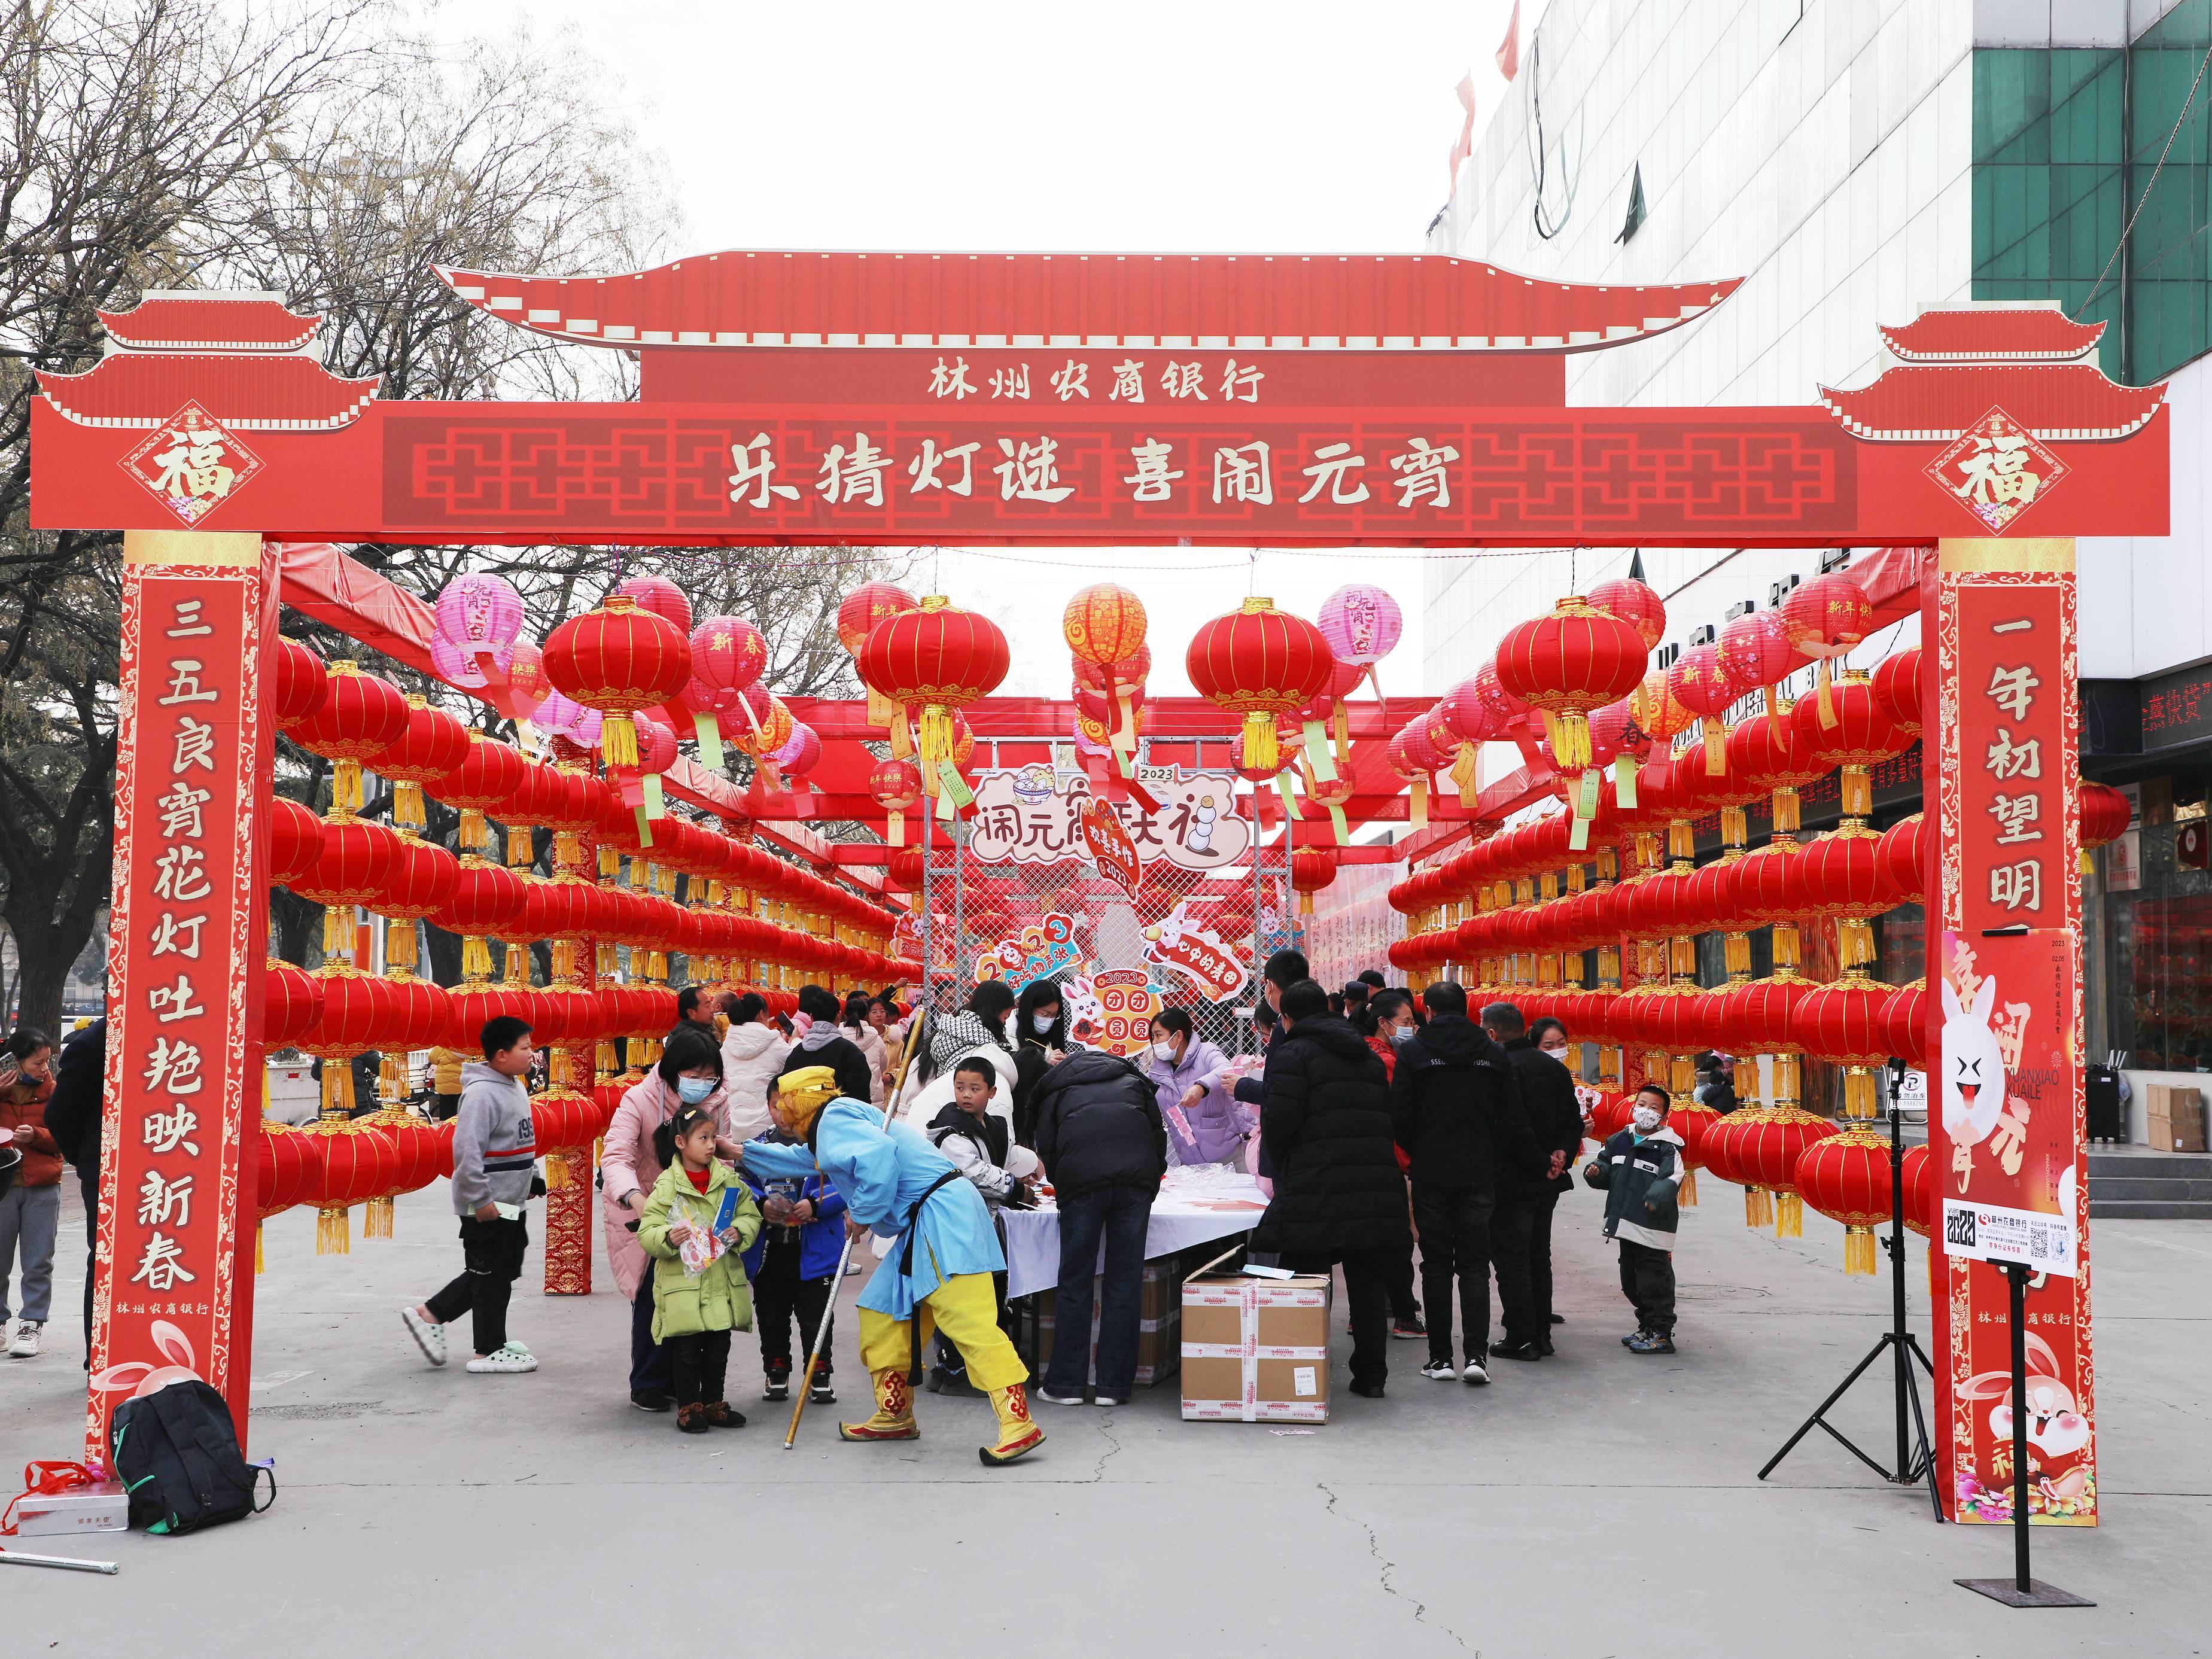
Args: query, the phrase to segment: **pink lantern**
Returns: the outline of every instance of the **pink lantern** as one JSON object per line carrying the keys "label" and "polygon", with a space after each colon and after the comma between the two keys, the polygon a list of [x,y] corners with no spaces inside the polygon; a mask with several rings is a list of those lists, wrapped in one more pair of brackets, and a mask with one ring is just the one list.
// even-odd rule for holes
{"label": "pink lantern", "polygon": [[665,620],[680,634],[689,634],[693,627],[690,601],[671,580],[662,576],[648,574],[629,578],[619,584],[617,591],[633,599],[641,609],[650,611]]}
{"label": "pink lantern", "polygon": [[821,760],[823,750],[822,740],[812,727],[802,722],[794,722],[791,738],[770,757],[779,769],[793,777],[803,777]]}
{"label": "pink lantern", "polygon": [[532,716],[534,724],[551,736],[562,737],[586,750],[598,747],[604,717],[598,711],[583,707],[559,692],[550,692],[538,706]]}
{"label": "pink lantern", "polygon": [[[515,589],[504,579],[495,575],[471,574],[458,577],[441,589],[434,604],[434,635],[444,638],[471,662],[486,656],[502,665],[525,621],[524,604]],[[483,684],[480,670],[472,684]]]}
{"label": "pink lantern", "polygon": [[474,690],[486,686],[487,678],[477,659],[468,653],[465,647],[439,633],[434,633],[428,643],[432,670],[441,679],[455,687]]}
{"label": "pink lantern", "polygon": [[1394,649],[1402,634],[1402,616],[1398,604],[1386,591],[1371,584],[1351,583],[1337,589],[1322,603],[1316,623],[1333,657],[1340,662],[1366,667],[1381,659]]}

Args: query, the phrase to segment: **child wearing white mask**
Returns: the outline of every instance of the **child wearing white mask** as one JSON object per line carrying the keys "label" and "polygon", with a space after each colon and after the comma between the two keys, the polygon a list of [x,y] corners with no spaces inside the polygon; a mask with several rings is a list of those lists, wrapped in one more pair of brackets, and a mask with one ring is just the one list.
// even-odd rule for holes
{"label": "child wearing white mask", "polygon": [[1671,1259],[1678,1222],[1677,1195],[1683,1171],[1681,1137],[1666,1125],[1672,1103],[1666,1089],[1647,1083],[1636,1094],[1630,1127],[1614,1134],[1583,1169],[1586,1183],[1607,1194],[1603,1234],[1620,1245],[1620,1285],[1638,1314],[1638,1330],[1621,1340],[1633,1353],[1643,1355],[1675,1353],[1672,1335],[1675,1322],[1675,1281]]}
{"label": "child wearing white mask", "polygon": [[1190,1015],[1180,1008],[1164,1008],[1151,1022],[1151,1045],[1139,1061],[1141,1069],[1154,1085],[1157,1102],[1168,1130],[1170,1163],[1177,1165],[1235,1162],[1254,1124],[1252,1113],[1237,1104],[1230,1091],[1231,1065],[1218,1047],[1197,1036]]}

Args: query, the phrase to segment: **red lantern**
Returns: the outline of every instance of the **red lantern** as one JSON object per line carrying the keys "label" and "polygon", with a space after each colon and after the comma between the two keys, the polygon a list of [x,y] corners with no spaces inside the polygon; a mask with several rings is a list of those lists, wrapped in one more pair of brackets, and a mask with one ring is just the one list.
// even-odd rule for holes
{"label": "red lantern", "polygon": [[1887,1052],[1914,1069],[1924,1069],[1927,1058],[1926,1034],[1929,1014],[1928,994],[1924,983],[1896,987],[1884,1001],[1881,1016]]}
{"label": "red lantern", "polygon": [[452,715],[429,707],[420,694],[406,696],[407,718],[400,737],[388,746],[364,757],[367,769],[394,781],[393,823],[418,830],[426,826],[421,786],[442,777],[468,759],[470,731]]}
{"label": "red lantern", "polygon": [[593,1097],[571,1088],[556,1086],[533,1096],[530,1105],[535,1144],[545,1158],[545,1182],[549,1189],[562,1188],[588,1172],[591,1146],[605,1128],[611,1115],[604,1114]]}
{"label": "red lantern", "polygon": [[1837,1125],[1793,1105],[1780,1107],[1755,1106],[1733,1113],[1711,1131],[1706,1140],[1708,1167],[1746,1189],[1746,1225],[1759,1226],[1773,1218],[1778,1238],[1802,1237],[1802,1200],[1795,1184],[1795,1169],[1807,1147],[1840,1132]]}
{"label": "red lantern", "polygon": [[1916,812],[1899,821],[1881,835],[1878,863],[1882,886],[1893,904],[1924,904],[1926,852],[1929,843],[1923,813]]}
{"label": "red lantern", "polygon": [[841,601],[836,615],[836,627],[841,643],[848,653],[857,658],[869,634],[880,623],[891,617],[916,610],[916,600],[904,590],[889,583],[870,582],[856,587]]}
{"label": "red lantern", "polygon": [[449,1155],[449,1135],[394,1103],[362,1121],[363,1125],[380,1130],[392,1140],[392,1154],[390,1184],[368,1197],[363,1225],[363,1237],[393,1237],[396,1196],[422,1188],[441,1174],[441,1157]]}
{"label": "red lantern", "polygon": [[1743,721],[1729,734],[1729,769],[1761,790],[1772,792],[1772,824],[1777,837],[1794,835],[1800,824],[1798,789],[1826,774],[1831,765],[1802,745],[1790,702],[1780,702],[1768,714]]}
{"label": "red lantern", "polygon": [[391,875],[379,896],[369,902],[394,925],[386,933],[387,967],[400,979],[408,979],[417,962],[415,921],[438,915],[451,900],[459,884],[459,864],[450,852],[409,835],[399,837],[399,851]]}
{"label": "red lantern", "polygon": [[1724,670],[1716,647],[1705,644],[1686,652],[1666,671],[1668,691],[1674,701],[1704,721],[1705,752],[1708,769],[1717,773],[1723,766],[1727,732],[1720,719],[1742,693]]}
{"label": "red lantern", "polygon": [[1861,1126],[1815,1142],[1799,1158],[1793,1178],[1806,1204],[1845,1225],[1845,1273],[1869,1276],[1877,1272],[1877,1248],[1873,1229],[1889,1221],[1892,1212],[1892,1175],[1887,1138]]}
{"label": "red lantern", "polygon": [[1832,574],[1807,580],[1790,590],[1784,601],[1781,612],[1791,647],[1805,658],[1826,659],[1842,654],[1862,642],[1873,626],[1873,608],[1866,590],[1846,574]]}
{"label": "red lantern", "polygon": [[1864,819],[1872,811],[1872,790],[1869,769],[1907,747],[1912,739],[1882,712],[1865,674],[1846,670],[1832,686],[1824,685],[1820,697],[1799,701],[1791,714],[1795,744],[1807,755],[1841,769],[1842,812],[1846,819]]}
{"label": "red lantern", "polygon": [[1132,591],[1114,583],[1100,583],[1081,588],[1070,599],[1063,611],[1063,635],[1075,659],[1101,666],[1131,658],[1145,646],[1147,620],[1144,604]]}
{"label": "red lantern", "polygon": [[289,732],[319,711],[327,696],[327,675],[324,661],[299,642],[279,637],[276,649],[275,694],[270,710],[280,729]]}
{"label": "red lantern", "polygon": [[2079,799],[2081,847],[2084,852],[2111,843],[2125,833],[2134,815],[2127,797],[2118,790],[2101,783],[2084,781],[2080,785]]}
{"label": "red lantern", "polygon": [[1626,623],[1636,630],[1647,653],[1658,646],[1665,632],[1666,613],[1663,602],[1654,590],[1638,579],[1623,577],[1600,583],[1591,588],[1586,602],[1592,608]]}
{"label": "red lantern", "polygon": [[1808,915],[1832,918],[1838,923],[1838,963],[1845,969],[1867,968],[1874,961],[1870,919],[1893,907],[1897,901],[1884,872],[1883,840],[1859,822],[1847,817],[1839,830],[1817,836],[1799,855],[1797,872]]}
{"label": "red lantern", "polygon": [[1293,852],[1290,860],[1291,884],[1299,895],[1301,914],[1312,914],[1311,895],[1328,888],[1335,878],[1337,869],[1336,859],[1328,852]]}
{"label": "red lantern", "polygon": [[458,845],[464,853],[482,852],[493,845],[483,814],[502,810],[523,782],[528,763],[514,748],[472,728],[469,732],[469,747],[463,759],[447,773],[426,781],[426,787],[434,797],[463,811]]}
{"label": "red lantern", "polygon": [[610,766],[637,768],[640,759],[634,714],[675,698],[692,675],[691,653],[686,634],[625,593],[608,595],[597,610],[560,624],[542,648],[544,671],[553,686],[573,700],[605,715],[601,740],[602,752]]}
{"label": "red lantern", "polygon": [[305,1134],[294,1126],[265,1117],[260,1120],[255,1158],[255,1207],[257,1217],[263,1220],[302,1201],[316,1183],[320,1173],[320,1141]]}
{"label": "red lantern", "polygon": [[325,822],[319,856],[313,871],[289,885],[299,896],[326,908],[324,946],[326,954],[337,957],[350,953],[354,907],[376,904],[386,893],[401,855],[402,842],[389,828],[347,816]]}
{"label": "red lantern", "polygon": [[[349,1208],[392,1189],[398,1173],[398,1149],[390,1132],[366,1119],[356,1120],[330,1111],[301,1132],[317,1139],[320,1158],[314,1182],[301,1200],[318,1209],[317,1254],[349,1253]],[[325,1060],[326,1073],[335,1063]]]}
{"label": "red lantern", "polygon": [[389,681],[361,672],[355,662],[342,660],[330,664],[325,700],[313,714],[289,729],[289,735],[303,747],[337,763],[333,779],[332,812],[356,812],[362,805],[361,763],[398,741],[406,732],[410,712],[404,696]]}
{"label": "red lantern", "polygon": [[916,610],[896,613],[879,623],[865,641],[855,661],[862,681],[882,696],[920,714],[920,760],[926,788],[934,795],[944,764],[958,764],[951,758],[956,739],[954,714],[958,708],[989,694],[1004,680],[1009,664],[1008,647],[1002,631],[988,618],[953,605],[943,596],[931,595]]}
{"label": "red lantern", "polygon": [[1635,625],[1594,607],[1577,595],[1559,599],[1552,615],[1522,623],[1508,630],[1499,643],[1494,665],[1498,683],[1510,696],[1552,715],[1552,749],[1562,770],[1579,773],[1590,764],[1591,752],[1587,716],[1590,711],[1626,696],[1644,678],[1648,647]]}
{"label": "red lantern", "polygon": [[617,585],[617,592],[631,599],[641,609],[659,617],[680,634],[687,635],[693,630],[692,612],[689,599],[673,582],[665,576],[647,574],[626,579]]}
{"label": "red lantern", "polygon": [[1879,1109],[1879,1094],[1873,1069],[1883,1066],[1889,1055],[1888,1034],[1881,1013],[1893,988],[1848,971],[1843,980],[1815,987],[1797,1002],[1791,1021],[1791,1034],[1806,1054],[1846,1066],[1844,1119],[1861,1122],[1873,1120]]}
{"label": "red lantern", "polygon": [[1904,1224],[1911,1231],[1924,1237],[1929,1237],[1936,1208],[1933,1187],[1929,1146],[1923,1142],[1905,1148],[1900,1163],[1905,1205]]}
{"label": "red lantern", "polygon": [[1878,708],[1899,729],[1917,736],[1922,726],[1922,656],[1920,648],[1916,647],[1883,659],[1874,668],[1870,682]]}
{"label": "red lantern", "polygon": [[267,878],[289,889],[313,873],[321,858],[324,821],[307,808],[285,797],[272,797],[270,861]]}
{"label": "red lantern", "polygon": [[1282,768],[1275,719],[1304,705],[1327,686],[1334,662],[1320,630],[1307,620],[1277,610],[1270,599],[1251,598],[1236,612],[1213,618],[1198,628],[1186,652],[1186,671],[1198,693],[1224,710],[1243,716],[1242,765],[1255,773],[1273,775]]}
{"label": "red lantern", "polygon": [[264,1048],[273,1050],[289,1047],[314,1029],[320,1019],[323,999],[323,981],[296,965],[272,959],[267,964],[264,984],[263,1037]]}

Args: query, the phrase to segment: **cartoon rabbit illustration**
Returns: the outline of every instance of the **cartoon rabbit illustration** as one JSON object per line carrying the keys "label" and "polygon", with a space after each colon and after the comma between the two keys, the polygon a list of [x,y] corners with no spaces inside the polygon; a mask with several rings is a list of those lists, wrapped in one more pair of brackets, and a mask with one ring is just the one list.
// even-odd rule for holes
{"label": "cartoon rabbit illustration", "polygon": [[[2055,1474],[2042,1462],[2071,1457],[2087,1446],[2092,1436],[2088,1421],[2079,1414],[2073,1392],[2058,1376],[2059,1363],[2054,1352],[2041,1336],[2031,1329],[2024,1336],[2029,1367],[2025,1386],[2029,1415],[2027,1430],[2035,1487],[2051,1503],[2079,1497],[2087,1488],[2087,1469],[2080,1465]],[[2011,1382],[2008,1370],[1975,1374],[1964,1386],[1959,1397],[1969,1401],[1997,1400],[1987,1419],[2002,1461],[2008,1462],[2014,1425]]]}
{"label": "cartoon rabbit illustration", "polygon": [[1086,1044],[1096,1041],[1103,1029],[1103,1012],[1090,977],[1072,974],[1061,979],[1061,988],[1066,1006],[1066,1027],[1071,1041]]}
{"label": "cartoon rabbit illustration", "polygon": [[1997,989],[1994,977],[1982,977],[1969,1007],[1961,1005],[1948,978],[1942,981],[1941,994],[1945,1021],[1942,1032],[1942,1120],[1954,1146],[1971,1147],[1985,1140],[1995,1127],[2006,1099],[2007,1082],[2000,1044],[1989,1023]]}

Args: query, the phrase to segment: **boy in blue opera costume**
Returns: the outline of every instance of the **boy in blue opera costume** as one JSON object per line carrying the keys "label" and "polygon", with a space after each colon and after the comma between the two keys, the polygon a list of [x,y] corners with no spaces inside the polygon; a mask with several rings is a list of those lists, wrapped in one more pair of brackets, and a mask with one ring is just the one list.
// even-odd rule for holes
{"label": "boy in blue opera costume", "polygon": [[904,1123],[884,1127],[879,1110],[857,1100],[836,1097],[836,1078],[827,1066],[802,1068],[781,1077],[774,1109],[779,1122],[804,1146],[747,1141],[741,1154],[749,1171],[771,1179],[822,1175],[845,1197],[848,1228],[893,1240],[891,1249],[858,1299],[860,1355],[873,1382],[877,1412],[863,1423],[840,1425],[841,1437],[855,1442],[918,1438],[909,1375],[915,1355],[933,1328],[941,1329],[963,1356],[971,1383],[988,1393],[999,1422],[999,1441],[978,1452],[987,1467],[1008,1463],[1042,1445],[1045,1437],[1031,1419],[1025,1389],[1028,1370],[998,1323],[993,1277],[1006,1266],[983,1199],[951,1162]]}

